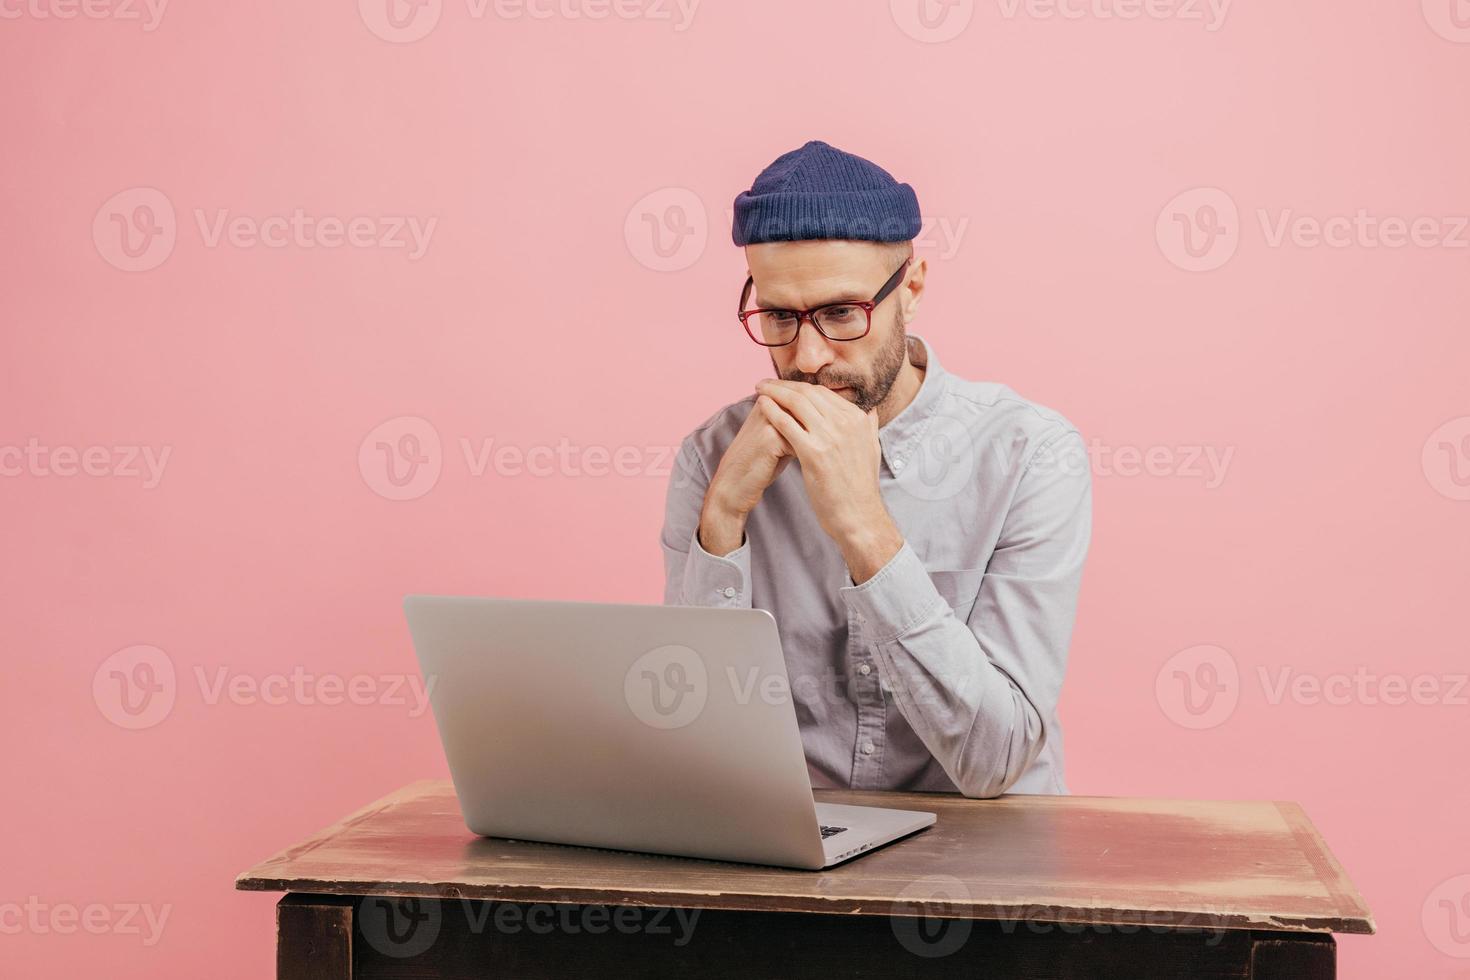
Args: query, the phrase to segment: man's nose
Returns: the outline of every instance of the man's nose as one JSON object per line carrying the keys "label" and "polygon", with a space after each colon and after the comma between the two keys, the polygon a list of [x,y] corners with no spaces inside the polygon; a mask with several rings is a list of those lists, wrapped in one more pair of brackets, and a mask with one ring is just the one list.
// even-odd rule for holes
{"label": "man's nose", "polygon": [[807,317],[800,326],[794,348],[793,366],[804,374],[813,375],[834,360],[831,344],[816,328],[811,318]]}

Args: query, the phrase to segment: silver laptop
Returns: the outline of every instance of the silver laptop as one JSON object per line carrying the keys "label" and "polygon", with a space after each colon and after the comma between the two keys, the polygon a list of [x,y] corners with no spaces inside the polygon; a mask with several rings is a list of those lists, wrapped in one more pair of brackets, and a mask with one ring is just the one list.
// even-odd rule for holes
{"label": "silver laptop", "polygon": [[929,812],[814,803],[775,619],[764,610],[409,595],[403,604],[466,825],[480,835],[810,869],[826,868],[930,826],[937,818]]}

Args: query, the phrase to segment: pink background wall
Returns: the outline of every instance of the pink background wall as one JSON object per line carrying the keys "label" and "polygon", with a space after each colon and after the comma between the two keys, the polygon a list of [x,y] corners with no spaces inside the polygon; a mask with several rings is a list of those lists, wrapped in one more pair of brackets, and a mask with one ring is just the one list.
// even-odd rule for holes
{"label": "pink background wall", "polygon": [[[398,603],[407,590],[657,602],[662,582],[657,541],[669,446],[770,368],[729,315],[745,268],[728,238],[730,200],[776,155],[814,138],[869,156],[918,188],[931,288],[917,327],[955,372],[1002,381],[1072,417],[1095,447],[1096,526],[1063,705],[1075,793],[1301,801],[1374,907],[1381,935],[1342,939],[1342,976],[1470,977],[1465,562],[1470,539],[1470,241],[1464,106],[1470,103],[1470,5],[1452,0],[1226,4],[1173,0],[804,3],[628,0],[620,7],[451,1],[328,3],[144,4],[138,0],[1,0],[0,435],[6,805],[0,902],[40,906],[39,921],[0,918],[0,973],[59,977],[101,968],[114,977],[268,976],[275,897],[232,892],[236,872],[401,783],[445,773],[432,722],[401,682],[418,675]],[[425,464],[398,487],[375,449],[408,435]]]}

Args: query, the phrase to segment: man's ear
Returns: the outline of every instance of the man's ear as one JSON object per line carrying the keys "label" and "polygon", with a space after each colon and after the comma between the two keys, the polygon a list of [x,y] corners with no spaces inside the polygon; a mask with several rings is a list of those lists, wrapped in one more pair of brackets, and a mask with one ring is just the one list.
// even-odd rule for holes
{"label": "man's ear", "polygon": [[926,283],[927,267],[927,258],[919,258],[914,261],[910,275],[903,288],[903,295],[907,302],[901,304],[903,319],[905,326],[916,318],[923,295]]}

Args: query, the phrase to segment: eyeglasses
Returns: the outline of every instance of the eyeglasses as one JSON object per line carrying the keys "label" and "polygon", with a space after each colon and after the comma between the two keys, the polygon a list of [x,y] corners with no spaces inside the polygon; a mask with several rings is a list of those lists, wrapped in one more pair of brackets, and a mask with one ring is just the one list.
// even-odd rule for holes
{"label": "eyeglasses", "polygon": [[811,310],[759,309],[745,310],[754,279],[749,276],[742,291],[738,316],[746,332],[755,343],[766,347],[785,346],[797,340],[802,320],[809,318],[822,337],[835,341],[851,341],[860,339],[870,332],[873,311],[902,281],[912,259],[905,259],[904,263],[888,280],[870,302],[849,301],[825,305]]}

